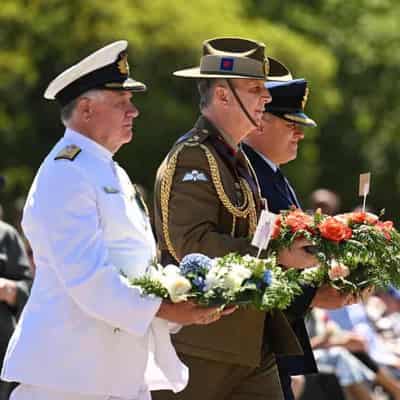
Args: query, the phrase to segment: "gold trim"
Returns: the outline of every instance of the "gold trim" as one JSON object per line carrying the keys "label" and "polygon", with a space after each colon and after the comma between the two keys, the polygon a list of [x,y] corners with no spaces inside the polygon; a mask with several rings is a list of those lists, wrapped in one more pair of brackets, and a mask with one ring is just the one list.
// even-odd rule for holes
{"label": "gold trim", "polygon": [[121,74],[125,75],[129,75],[129,69],[128,58],[128,54],[125,52],[124,52],[119,56],[121,57],[119,61],[117,62],[117,66]]}
{"label": "gold trim", "polygon": [[309,94],[309,88],[307,87],[306,86],[305,91],[301,104],[301,107],[304,112],[305,106],[306,106]]}
{"label": "gold trim", "polygon": [[232,223],[231,236],[235,236],[236,222],[237,218],[249,219],[249,224],[248,235],[253,236],[257,225],[257,212],[253,194],[249,185],[245,179],[241,178],[239,180],[240,186],[244,196],[243,204],[238,207],[234,206],[225,192],[220,175],[217,161],[211,152],[205,145],[198,143],[187,143],[185,142],[177,147],[177,149],[168,161],[161,181],[160,190],[160,199],[162,223],[162,230],[165,243],[170,254],[179,262],[179,258],[173,246],[168,227],[169,217],[169,203],[172,185],[179,154],[185,146],[191,146],[198,145],[205,153],[209,165],[212,181],[217,193],[218,197],[222,204],[232,216]]}
{"label": "gold trim", "polygon": [[308,124],[316,126],[317,125],[313,119],[307,117],[305,118],[299,117],[295,115],[291,114],[284,114],[283,116],[287,119],[297,122],[301,124]]}
{"label": "gold trim", "polygon": [[244,201],[241,207],[234,206],[225,192],[222,183],[217,162],[208,148],[204,144],[199,144],[205,153],[209,164],[212,179],[219,198],[224,207],[236,218],[249,218],[249,235],[254,234],[257,223],[257,214],[253,194],[249,185],[243,178],[239,178],[239,182],[244,196]]}
{"label": "gold trim", "polygon": [[168,225],[169,215],[169,202],[172,185],[173,178],[175,173],[178,156],[180,152],[183,148],[185,144],[180,145],[167,163],[166,168],[162,177],[160,190],[161,190],[160,198],[162,221],[162,229],[165,242],[168,250],[171,255],[179,262],[179,259],[173,246],[169,233]]}

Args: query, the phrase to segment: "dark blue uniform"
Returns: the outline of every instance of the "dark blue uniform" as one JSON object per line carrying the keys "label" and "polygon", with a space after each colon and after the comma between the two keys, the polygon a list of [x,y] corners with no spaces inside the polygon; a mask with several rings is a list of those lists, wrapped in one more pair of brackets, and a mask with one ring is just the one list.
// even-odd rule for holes
{"label": "dark blue uniform", "polygon": [[[286,400],[292,400],[294,397],[290,385],[290,376],[308,374],[317,372],[317,368],[311,347],[308,334],[305,327],[304,317],[309,308],[316,291],[315,288],[307,286],[303,288],[303,294],[297,297],[285,313],[290,322],[295,333],[303,349],[304,356],[281,356],[277,355],[277,361],[281,382]],[[243,148],[253,167],[258,178],[262,196],[267,199],[269,210],[274,213],[278,213],[282,210],[289,209],[292,205],[300,208],[300,204],[293,189],[286,178],[282,174],[279,169],[275,173],[267,162],[256,152],[248,146],[243,143]]]}

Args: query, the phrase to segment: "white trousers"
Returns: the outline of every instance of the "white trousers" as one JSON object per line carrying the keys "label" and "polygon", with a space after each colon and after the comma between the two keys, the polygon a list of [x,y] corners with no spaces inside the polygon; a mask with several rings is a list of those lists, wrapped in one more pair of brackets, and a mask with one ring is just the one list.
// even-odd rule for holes
{"label": "white trousers", "polygon": [[77,393],[62,392],[47,388],[39,386],[28,385],[24,384],[20,384],[12,393],[9,400],[151,400],[150,392],[144,392],[140,393],[139,397],[127,399],[123,398],[105,395],[88,395]]}

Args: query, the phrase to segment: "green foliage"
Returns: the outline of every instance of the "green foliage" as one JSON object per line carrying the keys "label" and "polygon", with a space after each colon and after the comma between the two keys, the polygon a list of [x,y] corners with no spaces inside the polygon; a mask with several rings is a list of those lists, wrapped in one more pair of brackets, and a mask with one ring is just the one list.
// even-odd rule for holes
{"label": "green foliage", "polygon": [[[283,24],[265,20],[260,16],[247,16],[247,5],[244,1],[215,2],[211,0],[200,0],[195,2],[156,0],[115,0],[108,2],[93,0],[82,1],[40,0],[3,0],[0,11],[0,93],[2,100],[0,104],[0,144],[3,150],[0,169],[9,179],[7,168],[29,168],[31,177],[47,153],[63,132],[57,105],[43,99],[42,94],[50,80],[67,67],[106,43],[123,38],[129,41],[129,59],[133,76],[149,85],[148,93],[135,95],[134,101],[142,112],[135,125],[135,141],[120,151],[117,158],[133,179],[151,192],[157,167],[174,141],[192,127],[198,113],[198,99],[194,81],[171,77],[174,70],[198,64],[202,40],[219,35],[238,35],[255,38],[266,42],[268,54],[280,58],[291,67],[303,72],[309,71],[313,83],[320,88],[312,98],[313,109],[323,119],[326,110],[334,109],[341,100],[332,85],[337,65],[334,56],[321,44],[295,32]],[[306,190],[312,189],[312,178],[317,172],[318,152],[315,143],[319,131],[310,132],[300,160],[310,179],[302,179],[300,183]],[[16,194],[14,181],[4,194],[3,202],[10,201]],[[18,187],[21,195],[27,191],[29,183],[24,181],[24,187]]]}
{"label": "green foliage", "polygon": [[143,276],[138,278],[133,279],[130,281],[131,285],[139,287],[141,290],[143,295],[147,296],[151,296],[158,297],[164,299],[169,299],[168,290],[158,281],[154,280],[147,276]]}
{"label": "green foliage", "polygon": [[[352,209],[359,201],[356,193],[358,174],[370,170],[372,174],[372,188],[369,200],[376,209],[387,207],[388,216],[398,222],[397,213],[400,196],[400,144],[397,133],[400,122],[400,99],[398,95],[400,87],[400,54],[398,50],[400,35],[398,24],[400,17],[400,3],[395,0],[298,0],[294,2],[247,0],[247,10],[250,15],[265,16],[268,20],[290,27],[291,31],[319,44],[334,55],[337,65],[335,84],[341,101],[334,110],[326,110],[324,119],[317,118],[322,133],[317,142],[320,147],[320,169],[317,183],[321,186],[337,190],[342,197],[344,210]],[[312,89],[310,109],[314,113],[313,96],[323,88],[314,85],[313,71],[300,71],[294,68],[296,76],[300,73],[310,80]],[[295,183],[302,178],[301,163],[294,163],[294,168],[290,171]]]}
{"label": "green foliage", "polygon": [[359,292],[368,287],[380,287],[385,288],[391,284],[400,287],[400,234],[394,227],[391,221],[380,221],[377,217],[365,213],[345,214],[333,218],[319,212],[311,216],[296,210],[282,211],[275,226],[271,247],[273,251],[291,247],[297,238],[305,238],[313,245],[315,257],[319,261],[319,266],[303,271],[302,276],[304,283],[319,285],[327,283],[340,290],[355,292]]}

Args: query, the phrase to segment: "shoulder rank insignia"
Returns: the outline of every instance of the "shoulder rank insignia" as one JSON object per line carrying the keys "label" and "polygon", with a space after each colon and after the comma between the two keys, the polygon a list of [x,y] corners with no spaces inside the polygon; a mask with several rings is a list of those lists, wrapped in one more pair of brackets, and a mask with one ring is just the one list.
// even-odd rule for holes
{"label": "shoulder rank insignia", "polygon": [[105,193],[110,194],[115,194],[120,192],[120,190],[116,188],[109,186],[103,186],[103,189]]}
{"label": "shoulder rank insignia", "polygon": [[207,176],[204,173],[197,170],[192,170],[191,172],[187,172],[184,176],[182,180],[182,182],[186,182],[191,181],[195,182],[200,181],[206,182],[209,180]]}
{"label": "shoulder rank insignia", "polygon": [[54,160],[64,159],[68,160],[73,161],[76,157],[82,150],[77,146],[72,144],[67,146],[58,153]]}

